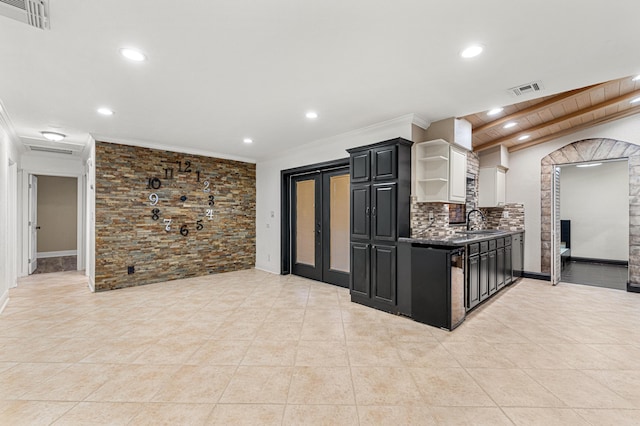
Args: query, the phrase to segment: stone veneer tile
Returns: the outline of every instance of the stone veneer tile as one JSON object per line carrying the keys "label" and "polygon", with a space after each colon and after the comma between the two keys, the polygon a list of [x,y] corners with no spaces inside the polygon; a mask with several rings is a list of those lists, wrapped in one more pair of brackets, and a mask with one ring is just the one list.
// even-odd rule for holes
{"label": "stone veneer tile", "polygon": [[[255,164],[110,143],[96,142],[96,245],[95,288],[99,291],[250,268],[255,265],[255,207],[256,203]],[[156,189],[148,187],[150,178],[160,179],[160,187]],[[159,201],[156,206],[150,206],[150,193],[157,193]],[[165,231],[164,219],[172,219],[169,232]],[[179,232],[183,224],[189,232],[185,237]],[[135,266],[135,274],[127,274],[127,266]],[[152,219],[153,208],[159,209],[157,220]],[[213,210],[212,220],[205,215],[208,208]],[[210,192],[205,192],[205,181],[209,182]],[[212,206],[208,205],[210,195],[214,197]],[[173,179],[168,171],[164,169],[173,168]],[[186,172],[189,160],[191,172]],[[202,223],[202,229],[198,230],[198,223]]]}
{"label": "stone veneer tile", "polygon": [[551,234],[545,225],[551,222],[551,175],[554,165],[568,163],[578,155],[586,161],[592,161],[622,158],[628,158],[629,170],[629,261],[630,283],[635,284],[640,283],[640,217],[636,212],[640,199],[640,150],[640,146],[610,139],[588,139],[567,145],[549,154],[541,160],[541,224],[541,269],[543,273],[550,273],[551,241]]}

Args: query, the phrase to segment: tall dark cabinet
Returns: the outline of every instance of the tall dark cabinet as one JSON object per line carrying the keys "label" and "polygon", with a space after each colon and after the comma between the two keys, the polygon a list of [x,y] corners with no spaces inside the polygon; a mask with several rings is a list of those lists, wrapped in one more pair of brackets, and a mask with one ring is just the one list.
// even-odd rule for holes
{"label": "tall dark cabinet", "polygon": [[410,237],[411,142],[402,138],[398,138],[374,144],[347,150],[350,155],[351,200],[351,262],[350,291],[351,301],[390,312],[397,312],[397,237]]}

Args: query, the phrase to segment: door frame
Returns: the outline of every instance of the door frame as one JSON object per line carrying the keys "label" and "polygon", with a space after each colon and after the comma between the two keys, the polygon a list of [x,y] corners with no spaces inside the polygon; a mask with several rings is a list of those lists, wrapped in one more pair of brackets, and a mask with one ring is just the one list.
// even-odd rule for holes
{"label": "door frame", "polygon": [[290,227],[292,190],[291,179],[294,175],[300,175],[328,171],[349,166],[349,157],[340,159],[293,168],[281,171],[281,264],[280,271],[281,275],[287,275],[292,273],[291,254],[291,231]]}
{"label": "door frame", "polygon": [[77,233],[77,239],[76,243],[77,251],[77,271],[85,270],[85,254],[86,248],[84,242],[85,238],[86,224],[85,210],[86,196],[83,178],[82,179],[83,172],[77,173],[70,173],[51,171],[41,171],[35,168],[29,168],[27,169],[21,169],[22,175],[19,192],[22,194],[21,205],[22,203],[22,210],[20,214],[22,223],[21,224],[22,254],[20,262],[20,267],[19,276],[22,277],[28,276],[28,252],[29,242],[28,217],[29,213],[28,202],[28,193],[29,175],[61,177],[67,177],[76,179],[77,183],[77,199],[76,203],[77,217],[76,223]]}

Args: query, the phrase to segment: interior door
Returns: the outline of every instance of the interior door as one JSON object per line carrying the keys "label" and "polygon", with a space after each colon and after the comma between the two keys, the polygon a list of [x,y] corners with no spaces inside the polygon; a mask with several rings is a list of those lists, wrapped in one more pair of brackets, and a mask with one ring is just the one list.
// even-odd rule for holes
{"label": "interior door", "polygon": [[291,186],[292,194],[291,198],[292,212],[291,218],[292,238],[292,270],[294,274],[317,280],[322,280],[322,208],[321,204],[322,182],[320,173],[314,173],[292,178]]}
{"label": "interior door", "polygon": [[29,275],[33,273],[37,267],[37,192],[37,176],[30,174],[28,179],[29,183],[28,193],[29,195],[28,203],[29,225],[29,269],[28,267]]}
{"label": "interior door", "polygon": [[340,169],[323,173],[323,180],[322,203],[323,208],[322,217],[322,263],[323,267],[322,276],[322,281],[348,288],[349,283],[350,263],[350,177],[348,169]]}
{"label": "interior door", "polygon": [[334,170],[307,174],[291,178],[291,241],[292,272],[297,275],[320,281],[347,287],[349,283],[350,259],[350,179],[348,167]]}

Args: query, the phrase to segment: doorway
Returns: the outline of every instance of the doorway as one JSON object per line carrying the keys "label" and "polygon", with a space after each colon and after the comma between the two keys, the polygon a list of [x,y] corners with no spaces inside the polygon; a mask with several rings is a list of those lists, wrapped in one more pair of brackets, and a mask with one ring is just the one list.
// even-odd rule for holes
{"label": "doorway", "polygon": [[291,273],[316,280],[345,287],[349,286],[350,266],[349,240],[350,218],[350,181],[348,159],[283,172],[283,213],[282,242],[283,248],[282,274]]}
{"label": "doorway", "polygon": [[78,270],[78,178],[29,174],[28,202],[29,214],[29,261],[28,274],[34,274]]}
{"label": "doorway", "polygon": [[625,290],[628,281],[629,239],[629,167],[627,158],[614,160],[602,160],[583,163],[564,164],[559,166],[560,238],[560,281],[564,282]]}

